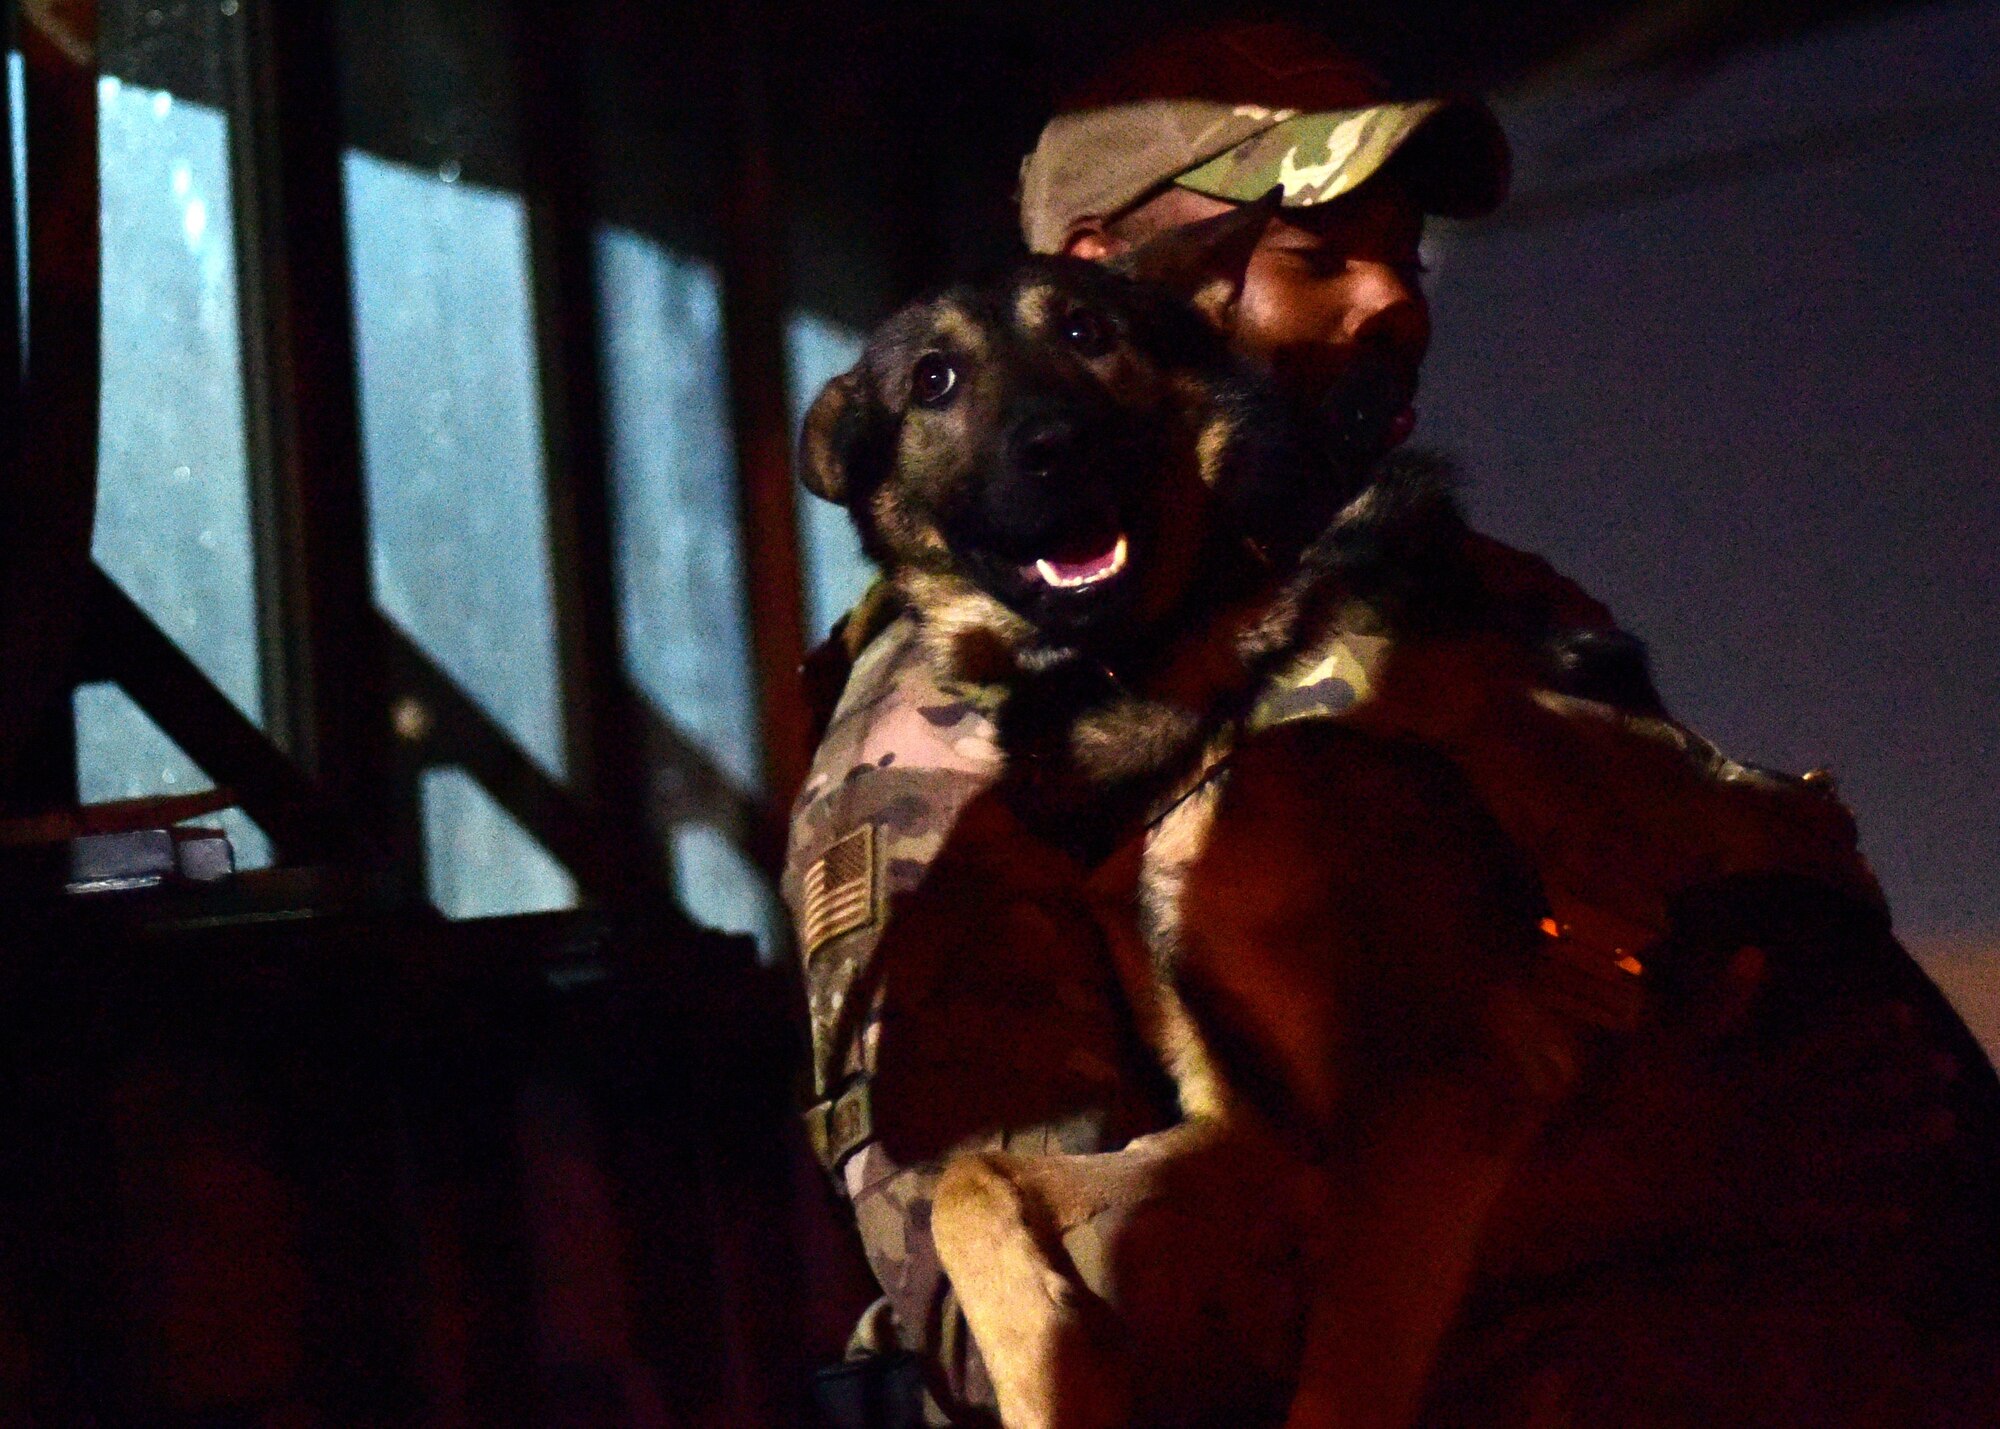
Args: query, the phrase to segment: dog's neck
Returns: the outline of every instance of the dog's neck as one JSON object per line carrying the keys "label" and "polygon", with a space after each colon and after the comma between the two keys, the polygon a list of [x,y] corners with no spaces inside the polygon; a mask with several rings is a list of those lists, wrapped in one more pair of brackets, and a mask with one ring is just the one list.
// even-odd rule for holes
{"label": "dog's neck", "polygon": [[1030,624],[992,596],[951,578],[906,573],[910,607],[923,613],[922,637],[932,668],[950,682],[985,688],[997,709],[1010,800],[1037,830],[1094,861],[1134,828],[1161,793],[1187,775],[1218,734],[1246,714],[1262,689],[1288,659],[1338,626],[1378,630],[1425,626],[1458,600],[1452,560],[1462,552],[1463,529],[1441,468],[1420,461],[1391,465],[1282,568],[1240,538],[1220,536],[1196,567],[1202,573],[1171,616],[1113,653],[1043,642]]}
{"label": "dog's neck", "polygon": [[963,588],[946,594],[935,584],[911,591],[910,606],[922,613],[920,634],[930,666],[949,682],[981,689],[998,712],[999,738],[1008,760],[1003,792],[1019,815],[1041,835],[1095,864],[1142,823],[1148,809],[1199,760],[1217,730],[1246,710],[1269,667],[1296,646],[1313,605],[1304,592],[1322,578],[1304,571],[1274,572],[1245,547],[1212,551],[1199,565],[1203,576],[1171,618],[1126,645],[1122,657],[1087,648],[1041,643],[1032,627],[988,594]]}

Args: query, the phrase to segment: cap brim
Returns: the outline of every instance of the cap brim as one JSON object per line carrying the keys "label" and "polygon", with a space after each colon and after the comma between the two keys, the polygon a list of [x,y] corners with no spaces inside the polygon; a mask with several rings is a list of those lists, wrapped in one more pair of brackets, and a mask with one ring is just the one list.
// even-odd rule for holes
{"label": "cap brim", "polygon": [[1477,99],[1430,99],[1300,115],[1281,122],[1175,177],[1174,184],[1220,199],[1251,202],[1280,187],[1286,208],[1326,203],[1356,188],[1395,159],[1423,211],[1456,218],[1473,218],[1494,210],[1506,195],[1510,166],[1506,138],[1492,112]]}

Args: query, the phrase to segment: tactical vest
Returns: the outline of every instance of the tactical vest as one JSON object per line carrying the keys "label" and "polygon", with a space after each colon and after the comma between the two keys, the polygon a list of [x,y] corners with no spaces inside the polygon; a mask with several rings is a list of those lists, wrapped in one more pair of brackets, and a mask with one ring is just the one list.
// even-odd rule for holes
{"label": "tactical vest", "polygon": [[[1113,971],[1088,915],[1070,895],[1057,860],[1038,868],[1032,838],[993,846],[979,922],[943,918],[935,939],[924,939],[922,918],[949,882],[938,866],[955,834],[961,846],[1002,766],[994,722],[998,692],[941,685],[922,658],[915,621],[905,615],[869,642],[857,659],[794,811],[782,891],[795,917],[812,1033],[814,1104],[805,1120],[814,1149],[851,1205],[873,1270],[892,1314],[871,1313],[858,1335],[857,1349],[918,1351],[939,1403],[991,1404],[991,1393],[929,1239],[929,1207],[939,1167],[950,1148],[978,1145],[1030,1154],[1107,1150],[1169,1121],[1124,1015]],[[964,1111],[962,1125],[983,1127],[976,1140],[945,1143],[899,1134],[896,1117],[914,1118],[951,1089],[981,1086],[1020,1091],[1023,1110]],[[980,939],[1010,967],[997,985],[982,984]],[[912,967],[910,948],[935,941],[949,967]],[[897,1097],[898,1069],[914,1067],[924,1092]],[[893,900],[904,939],[883,941]]]}
{"label": "tactical vest", "polygon": [[[871,643],[856,664],[793,814],[783,892],[795,918],[812,1026],[815,1106],[808,1118],[808,1132],[823,1163],[835,1172],[873,1135],[870,1091],[880,1033],[882,991],[870,974],[890,902],[920,885],[967,803],[990,787],[1002,766],[994,719],[1000,692],[990,688],[944,684],[925,666],[912,620],[906,615]],[[1252,732],[1299,720],[1338,717],[1365,694],[1383,639],[1342,633],[1291,663],[1268,683],[1244,724]],[[1194,782],[1217,779],[1226,763],[1227,743],[1212,747]],[[866,1012],[857,1012],[851,994],[863,984],[872,987]]]}

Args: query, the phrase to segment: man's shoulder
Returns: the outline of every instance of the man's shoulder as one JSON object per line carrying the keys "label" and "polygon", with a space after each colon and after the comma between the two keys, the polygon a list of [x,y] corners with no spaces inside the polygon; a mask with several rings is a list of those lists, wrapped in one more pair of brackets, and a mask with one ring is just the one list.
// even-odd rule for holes
{"label": "man's shoulder", "polygon": [[[1539,664],[1554,661],[1578,639],[1618,641],[1618,653],[1636,661],[1647,710],[1658,708],[1644,669],[1643,647],[1619,630],[1609,609],[1544,559],[1462,526],[1463,574],[1471,579],[1485,623],[1515,651]],[[1252,704],[1249,727],[1259,731],[1304,720],[1339,718],[1370,695],[1391,652],[1404,642],[1370,618],[1357,623],[1337,617],[1300,645],[1291,658],[1270,671]]]}
{"label": "man's shoulder", "polygon": [[999,763],[993,704],[988,692],[941,679],[927,657],[916,618],[905,613],[876,634],[858,655],[817,752],[801,801],[803,805],[860,766],[922,768],[989,778]]}
{"label": "man's shoulder", "polygon": [[859,653],[794,808],[787,864],[787,883],[830,846],[867,824],[906,856],[932,848],[948,830],[959,807],[996,777],[1002,762],[991,708],[979,691],[941,681],[926,660],[915,619],[905,614],[885,626]]}

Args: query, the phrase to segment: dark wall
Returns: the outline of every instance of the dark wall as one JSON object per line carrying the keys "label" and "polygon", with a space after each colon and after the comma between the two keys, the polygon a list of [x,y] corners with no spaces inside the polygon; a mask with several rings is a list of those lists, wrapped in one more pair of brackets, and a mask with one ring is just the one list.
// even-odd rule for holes
{"label": "dark wall", "polygon": [[[603,217],[707,254],[715,241],[711,210],[725,154],[738,41],[747,35],[768,76],[768,98],[790,212],[794,291],[807,308],[862,326],[918,290],[1010,258],[1017,250],[1010,203],[1019,162],[1053,104],[1118,52],[1174,28],[1232,18],[1288,18],[1316,27],[1373,57],[1403,92],[1498,88],[1584,51],[1614,62],[1681,64],[1754,37],[1825,24],[1840,15],[1894,9],[1893,0],[1780,0],[1692,9],[1603,0],[1546,0],[1503,6],[1456,0],[1415,5],[1366,0],[1334,5],[1173,0],[1076,6],[1045,0],[1000,4],[844,0],[703,7],[610,0],[584,12]],[[366,144],[420,162],[439,117],[397,126],[394,106],[373,105]],[[420,50],[430,40],[379,0],[355,0],[382,18],[369,28],[389,70],[411,65],[391,49]],[[492,30],[494,10],[473,6],[451,32]]]}
{"label": "dark wall", "polygon": [[[1933,6],[1734,55],[1716,68],[1516,99],[1505,108],[1522,167],[1516,200],[1486,225],[1438,236],[1433,260],[1438,339],[1427,371],[1421,435],[1463,456],[1479,520],[1581,578],[1650,642],[1669,703],[1739,757],[1794,770],[1829,764],[1837,773],[1906,937],[1936,959],[2000,961],[2000,593],[2000,266],[2000,6]],[[1978,981],[1976,969],[1953,966],[1943,976]]]}

